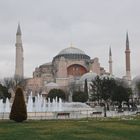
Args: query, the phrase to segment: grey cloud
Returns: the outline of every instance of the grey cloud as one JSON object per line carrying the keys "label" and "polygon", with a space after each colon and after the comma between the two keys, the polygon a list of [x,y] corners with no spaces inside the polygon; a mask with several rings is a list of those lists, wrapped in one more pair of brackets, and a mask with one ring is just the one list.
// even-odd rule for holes
{"label": "grey cloud", "polygon": [[108,1],[100,0],[42,0],[0,0],[0,46],[1,50],[0,55],[0,67],[4,69],[0,69],[0,77],[5,77],[8,75],[14,75],[15,41],[15,36],[18,20],[21,24],[23,43],[24,48],[25,66],[25,73],[26,77],[31,76],[33,71],[35,67],[43,63],[51,61],[56,54],[63,49],[69,46],[70,42],[72,41],[74,45],[84,51],[93,58],[95,57],[99,57],[101,65],[105,67],[108,71],[108,50],[110,45],[112,46],[113,62],[113,70],[116,76],[123,76],[125,73],[125,56],[124,52],[125,48],[125,34],[128,29],[129,33],[131,53],[132,75],[135,76],[139,74],[140,65],[136,62],[139,58],[139,46],[140,42],[139,38],[140,34],[139,28],[140,22],[139,16],[140,10],[139,8],[140,4],[140,0],[106,0]]}

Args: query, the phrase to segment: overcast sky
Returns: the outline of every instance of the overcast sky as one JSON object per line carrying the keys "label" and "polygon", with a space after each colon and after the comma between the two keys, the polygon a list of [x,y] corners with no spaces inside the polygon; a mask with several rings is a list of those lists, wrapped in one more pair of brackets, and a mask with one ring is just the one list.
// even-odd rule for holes
{"label": "overcast sky", "polygon": [[130,47],[131,51],[131,62],[132,78],[140,74],[140,15],[140,0],[0,0],[0,78],[6,77],[13,76],[15,71],[15,44],[17,25],[19,21],[20,23],[22,32],[22,36],[24,51],[24,57],[25,61],[24,65],[25,77],[32,77],[32,73],[36,67],[44,63],[51,62],[54,56],[58,54],[62,49],[69,47],[71,42],[75,45],[74,46],[82,50],[92,58],[98,57],[101,65],[108,71],[108,59],[109,47],[111,44],[113,59],[113,71],[114,75],[121,77],[125,75],[125,52],[126,30],[129,34]]}

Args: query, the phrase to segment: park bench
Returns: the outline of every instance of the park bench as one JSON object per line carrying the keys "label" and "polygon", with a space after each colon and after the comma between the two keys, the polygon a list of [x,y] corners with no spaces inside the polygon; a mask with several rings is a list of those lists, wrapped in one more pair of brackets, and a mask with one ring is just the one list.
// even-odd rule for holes
{"label": "park bench", "polygon": [[140,115],[140,111],[137,111],[136,114],[139,115]]}
{"label": "park bench", "polygon": [[123,110],[118,110],[118,113],[123,113],[125,111]]}
{"label": "park bench", "polygon": [[96,115],[101,116],[102,114],[102,112],[98,111],[94,112],[93,113],[92,111],[91,116],[95,115],[98,116]]}
{"label": "park bench", "polygon": [[69,119],[70,113],[68,112],[59,112],[61,113],[57,113],[57,119],[59,116],[62,117],[65,116],[63,117],[68,117]]}

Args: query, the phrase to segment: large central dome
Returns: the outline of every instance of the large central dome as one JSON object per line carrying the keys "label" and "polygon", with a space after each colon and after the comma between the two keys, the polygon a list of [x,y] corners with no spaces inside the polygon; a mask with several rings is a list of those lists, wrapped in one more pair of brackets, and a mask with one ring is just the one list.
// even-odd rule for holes
{"label": "large central dome", "polygon": [[82,60],[80,59],[88,60],[91,58],[89,56],[85,54],[85,52],[77,48],[71,46],[71,47],[66,48],[59,52],[58,55],[57,55],[53,58],[55,59],[53,60],[58,59],[62,57],[63,57],[67,59]]}
{"label": "large central dome", "polygon": [[73,47],[68,47],[70,48],[66,48],[61,51],[60,51],[58,55],[67,54],[85,54],[85,52],[77,48]]}

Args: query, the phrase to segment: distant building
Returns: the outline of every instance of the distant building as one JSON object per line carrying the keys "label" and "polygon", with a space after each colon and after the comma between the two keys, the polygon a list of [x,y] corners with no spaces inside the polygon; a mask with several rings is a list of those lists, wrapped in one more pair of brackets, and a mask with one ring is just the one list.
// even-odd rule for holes
{"label": "distant building", "polygon": [[[32,81],[33,80],[38,81],[42,81],[40,86],[37,90],[42,89],[42,91],[46,90],[46,95],[48,92],[49,86],[48,88],[49,83],[53,83],[54,87],[55,88],[59,87],[60,88],[67,92],[69,91],[70,86],[72,82],[78,82],[83,75],[91,71],[96,74],[99,75],[105,74],[106,72],[103,67],[100,67],[99,59],[97,57],[93,59],[92,59],[83,51],[75,47],[71,46],[61,51],[53,58],[52,62],[46,63],[37,67],[33,73],[33,78],[28,80],[27,79],[28,83],[27,85],[31,85]],[[27,88],[32,89],[34,92],[36,85],[34,88],[33,84],[31,88],[31,86],[27,86]]]}
{"label": "distant building", "polygon": [[[111,48],[110,47],[109,54],[109,72],[105,72],[107,71],[100,65],[99,59],[98,57],[92,58],[83,51],[78,48],[74,47],[71,43],[70,47],[66,48],[61,51],[55,56],[54,57],[51,62],[48,62],[39,66],[40,67],[36,67],[33,73],[33,77],[28,79],[26,79],[26,90],[27,94],[31,92],[32,90],[33,94],[41,93],[45,95],[43,96],[47,95],[51,88],[58,88],[62,89],[69,95],[74,88],[77,89],[75,90],[81,89],[81,83],[83,83],[85,79],[91,79],[95,77],[95,75],[100,75],[98,76],[104,75],[108,75],[113,76],[113,65]],[[20,77],[24,77],[24,65],[23,50],[21,38],[21,32],[20,25],[18,25],[18,27],[16,37],[16,60],[15,75]],[[126,74],[123,78],[128,81],[130,82],[131,81],[130,60],[130,54],[129,43],[128,34],[127,32],[126,39],[126,51],[125,49],[126,58],[125,56],[126,62]]]}

